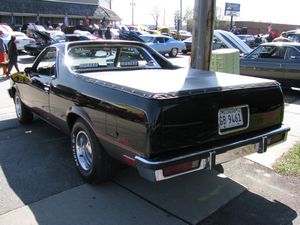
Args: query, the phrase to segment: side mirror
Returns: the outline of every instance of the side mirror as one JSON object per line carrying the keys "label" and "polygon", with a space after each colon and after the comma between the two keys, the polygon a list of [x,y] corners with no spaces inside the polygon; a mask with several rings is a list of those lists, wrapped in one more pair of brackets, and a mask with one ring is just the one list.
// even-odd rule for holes
{"label": "side mirror", "polygon": [[24,70],[25,74],[29,75],[32,71],[32,68],[30,67],[26,67]]}

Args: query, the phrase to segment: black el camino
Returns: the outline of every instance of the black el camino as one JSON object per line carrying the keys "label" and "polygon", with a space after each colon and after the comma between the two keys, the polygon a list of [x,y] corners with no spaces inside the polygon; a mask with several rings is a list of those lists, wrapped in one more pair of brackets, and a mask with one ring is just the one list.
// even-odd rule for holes
{"label": "black el camino", "polygon": [[248,55],[240,59],[240,73],[244,75],[273,79],[279,81],[283,86],[290,87],[300,87],[300,43],[292,42],[271,42],[262,44],[255,49]]}
{"label": "black el camino", "polygon": [[[85,41],[55,44],[48,47],[38,56],[31,68],[26,68],[24,74],[16,74],[11,77],[13,81],[9,93],[14,100],[17,117],[22,124],[31,122],[34,114],[70,135],[74,160],[78,170],[82,177],[90,183],[104,181],[113,176],[120,162],[136,167],[142,177],[152,181],[157,181],[199,170],[212,167],[216,164],[253,152],[265,152],[268,146],[284,140],[289,129],[282,124],[284,109],[282,90],[278,83],[270,80],[181,68],[175,66],[153,49],[142,43],[126,41]],[[248,145],[253,148],[237,148]]]}

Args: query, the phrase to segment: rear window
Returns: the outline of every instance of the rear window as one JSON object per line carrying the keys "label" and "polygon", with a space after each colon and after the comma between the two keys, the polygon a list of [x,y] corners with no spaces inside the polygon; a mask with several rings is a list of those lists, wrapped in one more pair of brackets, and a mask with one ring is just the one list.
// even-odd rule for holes
{"label": "rear window", "polygon": [[135,46],[116,46],[94,45],[80,45],[69,48],[68,55],[66,64],[70,66],[73,71],[78,72],[83,72],[96,71],[107,70],[130,69],[157,68],[161,68],[155,60],[144,48]]}

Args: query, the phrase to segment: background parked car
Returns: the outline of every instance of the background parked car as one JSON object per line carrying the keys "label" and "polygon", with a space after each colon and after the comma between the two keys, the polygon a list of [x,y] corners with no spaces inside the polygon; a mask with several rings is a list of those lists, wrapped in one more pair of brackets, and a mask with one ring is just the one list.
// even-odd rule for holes
{"label": "background parked car", "polygon": [[189,32],[184,30],[180,30],[179,33],[179,37],[177,37],[177,31],[175,30],[172,31],[168,34],[175,39],[180,40],[184,40],[192,36],[193,35]]}
{"label": "background parked car", "polygon": [[49,34],[52,39],[57,40],[62,39],[65,34],[64,33],[64,32],[57,30],[46,30],[46,33]]}
{"label": "background parked car", "polygon": [[254,48],[255,46],[255,36],[253,35],[247,35],[243,34],[245,35],[237,35],[237,37],[238,37],[247,44],[250,48]]}
{"label": "background parked car", "polygon": [[2,39],[6,47],[7,47],[7,43],[8,43],[10,39],[10,35],[13,31],[11,27],[6,24],[0,23],[0,29],[3,33]]}
{"label": "background parked car", "polygon": [[88,31],[75,30],[73,33],[76,34],[78,34],[82,36],[86,36],[88,39],[93,40],[100,39],[98,37],[92,34]]}
{"label": "background parked car", "polygon": [[255,49],[248,55],[240,59],[240,73],[244,75],[274,79],[280,82],[283,86],[294,87],[300,87],[300,43],[286,42],[271,42],[262,44]]}
{"label": "background parked car", "polygon": [[17,46],[17,50],[22,51],[20,50],[24,50],[24,46],[28,44],[34,44],[35,42],[36,41],[32,38],[30,38],[25,34],[21,32],[15,31],[12,34],[16,36],[16,41],[15,41]]}
{"label": "background parked car", "polygon": [[8,25],[3,23],[0,23],[0,30],[4,33],[9,33],[13,32],[12,28]]}
{"label": "background parked car", "polygon": [[[239,38],[234,34],[233,33],[221,30],[215,30],[213,36],[213,43],[212,50],[223,48],[232,48],[237,49],[239,50],[241,55],[246,55],[248,54],[253,50],[247,45]],[[192,41],[192,37],[189,38],[183,41],[184,42],[186,46],[186,50],[181,51],[185,54],[186,54],[191,51]]]}
{"label": "background parked car", "polygon": [[290,39],[292,40],[290,41],[299,42],[300,42],[300,30],[292,30],[285,32],[287,33],[287,37]]}
{"label": "background parked car", "polygon": [[75,41],[90,40],[94,40],[96,39],[91,39],[92,37],[84,35],[78,34],[65,34],[64,39],[62,39],[66,42]]}
{"label": "background parked car", "polygon": [[112,37],[112,39],[119,39],[119,29],[113,28],[110,29],[110,30]]}
{"label": "background parked car", "polygon": [[30,30],[32,37],[34,37],[35,41],[36,42],[32,44],[28,44],[24,46],[25,51],[31,55],[36,56],[46,47],[53,43],[56,43],[56,41],[50,37],[50,36],[48,33],[36,30]]}
{"label": "background parked car", "polygon": [[164,54],[168,54],[171,57],[176,57],[179,51],[183,51],[186,49],[185,45],[182,41],[178,41],[170,37],[162,35],[141,35],[140,38],[147,44],[156,50],[160,53],[164,55]]}

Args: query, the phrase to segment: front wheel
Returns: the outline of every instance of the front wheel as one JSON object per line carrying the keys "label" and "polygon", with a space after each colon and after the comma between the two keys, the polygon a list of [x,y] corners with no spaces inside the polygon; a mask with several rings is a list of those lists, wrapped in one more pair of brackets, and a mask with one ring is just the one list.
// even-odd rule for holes
{"label": "front wheel", "polygon": [[82,119],[78,119],[74,125],[72,129],[71,135],[72,151],[76,166],[81,176],[89,183],[97,183],[105,181],[112,177],[114,173],[117,164],[102,148],[96,136],[90,127]]}
{"label": "front wheel", "polygon": [[16,93],[14,99],[16,115],[19,122],[22,124],[30,123],[33,119],[33,114],[23,103],[18,93]]}
{"label": "front wheel", "polygon": [[172,48],[169,54],[170,57],[176,57],[178,53],[178,49],[176,48]]}

